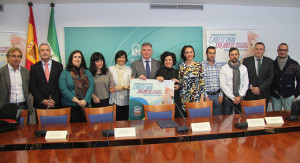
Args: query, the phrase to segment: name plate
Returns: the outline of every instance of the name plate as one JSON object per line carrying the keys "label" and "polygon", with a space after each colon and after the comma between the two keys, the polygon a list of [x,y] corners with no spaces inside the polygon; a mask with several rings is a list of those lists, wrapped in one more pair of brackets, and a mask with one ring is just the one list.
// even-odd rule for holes
{"label": "name plate", "polygon": [[248,127],[264,127],[265,125],[265,123],[264,118],[257,118],[255,119],[247,119]]}
{"label": "name plate", "polygon": [[210,123],[211,122],[202,122],[200,123],[191,123],[192,131],[192,132],[201,131],[210,131],[211,130]]}
{"label": "name plate", "polygon": [[266,123],[269,124],[283,124],[284,122],[282,116],[277,116],[275,117],[265,117]]}
{"label": "name plate", "polygon": [[66,141],[67,139],[68,131],[66,130],[61,130],[59,131],[47,131],[45,138],[45,140],[50,141]]}
{"label": "name plate", "polygon": [[136,136],[136,132],[135,127],[131,127],[127,128],[114,128],[114,136],[117,137],[134,137]]}

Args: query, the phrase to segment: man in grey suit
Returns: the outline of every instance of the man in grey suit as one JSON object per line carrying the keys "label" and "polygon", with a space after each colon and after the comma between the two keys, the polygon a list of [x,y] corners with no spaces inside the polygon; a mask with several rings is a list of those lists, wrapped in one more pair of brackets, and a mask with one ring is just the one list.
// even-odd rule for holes
{"label": "man in grey suit", "polygon": [[251,100],[266,99],[266,106],[268,106],[268,102],[270,101],[271,97],[271,87],[270,89],[273,80],[274,74],[274,67],[273,60],[267,57],[263,56],[265,51],[265,45],[261,42],[259,42],[255,44],[254,51],[254,56],[248,57],[244,59],[243,64],[247,67],[248,71],[249,83],[249,88],[246,94],[245,99],[247,100]]}
{"label": "man in grey suit", "polygon": [[132,63],[131,68],[132,66],[132,71],[131,78],[137,78],[145,80],[148,79],[155,79],[157,71],[160,69],[161,64],[158,60],[151,58],[151,56],[153,52],[151,43],[145,42],[142,46],[142,52],[141,50],[142,56],[142,58]]}
{"label": "man in grey suit", "polygon": [[0,109],[3,109],[3,106],[8,105],[13,106],[17,108],[17,113],[16,118],[18,119],[22,111],[28,109],[30,114],[31,112],[32,114],[32,105],[31,101],[29,97],[29,86],[30,74],[29,70],[21,66],[20,67],[20,63],[22,58],[22,53],[20,49],[15,47],[8,49],[7,56],[6,55],[7,59],[8,64],[7,64],[1,68],[0,69]]}

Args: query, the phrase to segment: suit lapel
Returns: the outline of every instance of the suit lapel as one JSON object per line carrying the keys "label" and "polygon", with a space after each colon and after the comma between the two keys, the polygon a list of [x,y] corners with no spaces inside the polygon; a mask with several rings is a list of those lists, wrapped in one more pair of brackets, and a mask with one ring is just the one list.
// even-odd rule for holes
{"label": "suit lapel", "polygon": [[261,78],[261,74],[262,75],[264,70],[266,69],[265,66],[267,66],[265,57],[262,61],[262,63],[260,71],[258,77]]}
{"label": "suit lapel", "polygon": [[[42,80],[44,80],[45,83],[47,83],[47,80],[44,72],[43,65],[41,61],[40,62],[38,62],[38,70],[40,75],[41,74]],[[49,77],[49,80],[50,80],[50,77]],[[51,76],[51,75],[50,75]]]}
{"label": "suit lapel", "polygon": [[5,67],[5,69],[4,73],[6,81],[7,86],[9,89],[9,93],[10,95],[10,90],[11,86],[9,73],[8,66],[9,65],[5,65],[4,69]]}
{"label": "suit lapel", "polygon": [[[156,69],[155,65],[156,67],[155,62],[155,61],[152,57],[151,60],[151,71],[150,76],[153,76],[153,72],[155,72],[155,67]],[[154,75],[155,77],[155,74]]]}
{"label": "suit lapel", "polygon": [[[50,70],[49,83],[50,83],[51,78],[54,74],[55,71],[54,66],[55,68],[54,64],[55,64],[53,60],[52,61],[51,70]],[[46,77],[45,78],[46,80]]]}
{"label": "suit lapel", "polygon": [[24,88],[24,83],[26,83],[24,75],[25,75],[25,71],[24,73],[25,69],[24,68],[20,66],[20,72],[22,80],[23,91],[25,87]]}
{"label": "suit lapel", "polygon": [[143,74],[147,74],[146,70],[145,69],[144,64],[142,59],[140,59],[140,62],[139,62],[142,69],[144,71]]}
{"label": "suit lapel", "polygon": [[[253,70],[252,70],[255,77],[254,77],[257,82],[258,78],[258,75],[256,71],[256,68],[254,58],[255,60],[254,56],[252,56],[250,62],[251,60],[251,65],[252,63],[251,67],[253,67]],[[249,71],[249,70],[248,69],[248,71]]]}

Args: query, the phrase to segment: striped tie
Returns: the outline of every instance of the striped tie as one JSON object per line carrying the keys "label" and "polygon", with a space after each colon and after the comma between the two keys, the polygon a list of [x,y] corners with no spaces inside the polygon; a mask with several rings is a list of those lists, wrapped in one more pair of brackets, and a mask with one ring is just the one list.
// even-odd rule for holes
{"label": "striped tie", "polygon": [[49,73],[48,63],[45,63],[45,75],[47,82],[49,81],[50,71]]}

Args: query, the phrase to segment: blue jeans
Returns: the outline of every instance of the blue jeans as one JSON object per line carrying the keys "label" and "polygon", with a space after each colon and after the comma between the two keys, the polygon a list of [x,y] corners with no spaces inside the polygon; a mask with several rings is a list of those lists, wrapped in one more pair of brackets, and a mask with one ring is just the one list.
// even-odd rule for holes
{"label": "blue jeans", "polygon": [[213,116],[218,115],[222,115],[223,113],[221,104],[218,103],[218,100],[219,94],[211,95],[208,94],[209,99],[213,101]]}
{"label": "blue jeans", "polygon": [[278,99],[272,96],[271,98],[272,102],[273,111],[281,111],[283,106],[284,110],[291,110],[292,101],[295,99],[294,95],[291,96],[286,98],[284,98],[281,96],[282,97]]}

